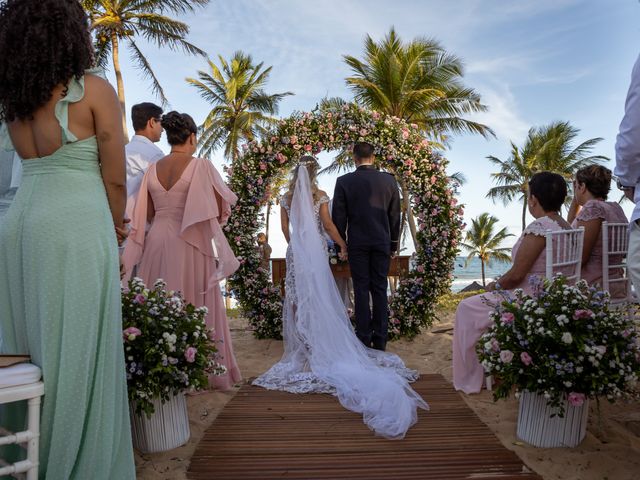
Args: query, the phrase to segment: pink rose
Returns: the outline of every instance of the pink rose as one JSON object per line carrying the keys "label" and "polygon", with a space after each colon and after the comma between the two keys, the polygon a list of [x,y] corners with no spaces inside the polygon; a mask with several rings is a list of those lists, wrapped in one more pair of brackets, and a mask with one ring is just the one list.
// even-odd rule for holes
{"label": "pink rose", "polygon": [[502,314],[501,319],[502,323],[508,325],[513,323],[515,318],[514,314],[510,312],[506,312]]}
{"label": "pink rose", "polygon": [[503,363],[509,363],[513,360],[514,354],[509,350],[504,350],[500,352],[500,358]]}
{"label": "pink rose", "polygon": [[263,162],[261,162],[259,166],[260,170],[264,170],[263,171],[267,170],[267,164]]}
{"label": "pink rose", "polygon": [[402,138],[406,140],[407,139],[409,138],[409,131],[407,130],[402,130]]}
{"label": "pink rose", "polygon": [[420,273],[424,273],[425,269],[423,265],[418,265],[416,268],[416,270]]}
{"label": "pink rose", "polygon": [[306,144],[305,146],[304,144],[304,149],[306,152],[310,152],[312,150],[312,146],[308,144]]}
{"label": "pink rose", "polygon": [[490,341],[492,351],[497,352],[500,350],[500,345],[498,341],[494,338]]}
{"label": "pink rose", "polygon": [[263,183],[263,179],[260,177],[258,177],[257,182],[258,185],[262,185]]}
{"label": "pink rose", "polygon": [[134,327],[129,327],[123,331],[123,339],[126,340],[132,341],[142,334],[142,333],[138,328]]}
{"label": "pink rose", "polygon": [[593,318],[594,314],[591,310],[586,309],[582,309],[580,310],[576,310],[573,316],[574,319],[580,319]]}
{"label": "pink rose", "polygon": [[280,152],[276,154],[276,158],[280,164],[284,163],[286,161],[286,157],[281,153]]}
{"label": "pink rose", "polygon": [[528,366],[532,363],[532,359],[530,355],[526,352],[522,352],[520,355],[520,358],[523,364],[527,366]]}
{"label": "pink rose", "polygon": [[188,363],[193,363],[195,360],[197,349],[193,347],[188,347],[185,352],[184,355],[185,358]]}
{"label": "pink rose", "polygon": [[293,135],[290,137],[290,141],[291,145],[295,145],[297,143],[298,139],[296,135]]}
{"label": "pink rose", "polygon": [[146,298],[145,296],[141,294],[137,294],[134,298],[133,303],[141,304],[141,305],[145,303],[146,302]]}
{"label": "pink rose", "polygon": [[367,130],[363,128],[364,129],[360,129],[360,132],[359,130],[360,135],[364,137],[365,136],[369,133],[368,130]]}
{"label": "pink rose", "polygon": [[568,401],[571,406],[578,407],[583,405],[585,400],[585,394],[582,393],[570,392],[568,396]]}

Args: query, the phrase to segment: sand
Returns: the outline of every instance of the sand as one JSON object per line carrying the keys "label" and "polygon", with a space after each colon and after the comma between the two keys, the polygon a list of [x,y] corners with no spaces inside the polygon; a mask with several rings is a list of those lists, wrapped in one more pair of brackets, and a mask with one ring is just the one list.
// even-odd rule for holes
{"label": "sand", "polygon": [[[592,401],[587,435],[582,444],[576,448],[538,449],[522,443],[516,439],[517,401],[513,399],[494,402],[490,392],[484,391],[478,395],[464,396],[466,402],[491,429],[508,449],[512,450],[531,468],[548,480],[640,480],[640,403],[610,405],[607,401],[600,402],[600,414],[598,414],[596,403]],[[205,431],[235,392],[210,392],[188,397],[191,437],[188,444],[172,451],[156,454],[143,455],[136,453],[137,477],[144,480],[185,480],[189,461]],[[451,382],[451,344],[453,324],[452,313],[443,313],[439,322],[412,341],[402,340],[390,343],[387,349],[400,355],[408,366],[424,373],[440,373]],[[282,353],[282,342],[271,340],[256,340],[248,329],[246,321],[241,318],[231,319],[233,343],[239,365],[246,380],[258,375],[279,359]]]}

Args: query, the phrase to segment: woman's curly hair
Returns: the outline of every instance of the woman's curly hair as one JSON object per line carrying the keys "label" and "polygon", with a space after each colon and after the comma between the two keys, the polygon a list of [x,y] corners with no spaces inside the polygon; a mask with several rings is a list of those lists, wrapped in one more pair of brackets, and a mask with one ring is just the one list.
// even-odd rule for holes
{"label": "woman's curly hair", "polygon": [[32,118],[34,112],[50,100],[54,88],[59,85],[66,85],[73,77],[80,78],[93,63],[94,55],[87,16],[78,0],[7,0],[0,3],[0,57],[2,64],[0,71],[0,121],[28,120]]}
{"label": "woman's curly hair", "polygon": [[171,111],[162,116],[161,124],[165,131],[167,136],[167,142],[171,145],[180,145],[185,143],[191,135],[197,133],[197,127],[192,117],[185,113],[180,113],[176,111]]}

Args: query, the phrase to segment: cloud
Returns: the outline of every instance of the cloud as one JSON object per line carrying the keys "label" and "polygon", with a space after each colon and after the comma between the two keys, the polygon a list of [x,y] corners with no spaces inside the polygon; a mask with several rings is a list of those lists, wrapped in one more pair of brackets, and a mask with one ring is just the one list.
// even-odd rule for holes
{"label": "cloud", "polygon": [[517,142],[525,137],[530,127],[529,123],[523,119],[519,111],[518,102],[510,90],[509,85],[504,84],[498,87],[481,86],[477,88],[481,96],[483,103],[489,106],[488,112],[481,112],[469,115],[470,119],[487,125],[494,130],[499,140],[504,141],[512,141]]}

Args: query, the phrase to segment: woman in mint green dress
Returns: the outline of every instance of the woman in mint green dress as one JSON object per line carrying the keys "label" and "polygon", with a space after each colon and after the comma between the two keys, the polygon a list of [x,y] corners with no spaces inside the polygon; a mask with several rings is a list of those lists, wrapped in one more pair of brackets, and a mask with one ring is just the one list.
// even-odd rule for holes
{"label": "woman in mint green dress", "polygon": [[[122,227],[126,196],[124,146],[120,106],[113,88],[100,77],[85,71],[94,62],[86,15],[77,0],[9,0],[0,7],[0,121],[4,122],[0,137],[3,148],[14,148],[23,160],[22,180],[12,204],[0,222],[0,353],[28,353],[43,372],[45,388],[41,420],[40,459],[41,478],[54,480],[79,479],[129,480],[135,478],[127,400],[122,340],[119,268],[115,227]],[[1,424],[23,421],[15,408],[0,415]]]}

